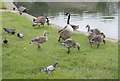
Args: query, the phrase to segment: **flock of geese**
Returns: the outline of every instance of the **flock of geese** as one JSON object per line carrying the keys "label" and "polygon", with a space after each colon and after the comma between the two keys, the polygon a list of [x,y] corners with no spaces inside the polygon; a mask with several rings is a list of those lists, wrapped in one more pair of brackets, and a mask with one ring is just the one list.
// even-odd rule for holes
{"label": "flock of geese", "polygon": [[[74,40],[70,38],[73,34],[73,32],[79,28],[79,25],[76,25],[70,24],[70,13],[67,13],[64,15],[68,16],[67,21],[67,25],[63,28],[58,31],[59,35],[58,40],[59,43],[62,39],[62,43],[61,44],[68,48],[67,52],[68,54],[70,53],[70,49],[73,48],[78,48],[76,49],[80,50],[80,44]],[[97,44],[97,48],[99,48],[100,43],[104,43],[105,45],[105,34],[98,29],[97,28],[95,29],[90,29],[90,25],[87,25],[86,28],[88,28],[87,33],[88,33],[87,38],[88,36],[89,43],[92,48],[93,44]],[[48,41],[48,36],[47,38],[48,31],[44,31],[43,35],[39,37],[36,37],[29,42],[31,45],[32,43],[36,44],[39,49],[42,46],[39,46],[43,43]],[[50,25],[49,20],[48,18],[43,16],[40,16],[38,17],[34,19],[33,18],[33,22],[32,26],[35,27],[33,26],[38,26],[43,25],[47,23],[47,25]],[[55,68],[58,63],[59,62],[55,62],[55,63],[51,65],[46,68],[41,69],[41,71],[47,72],[49,73],[55,69]],[[11,28],[3,28],[4,31],[12,35],[14,35],[16,33],[15,29]],[[16,34],[17,36],[18,37],[22,39],[26,36],[25,35],[21,33],[18,33]],[[4,44],[7,44],[8,43],[8,39],[6,38],[4,38],[3,41]],[[25,11],[23,10],[19,12],[21,13],[19,14],[22,15],[22,12],[23,11]],[[20,9],[24,9],[23,7],[19,9],[20,10]]]}
{"label": "flock of geese", "polygon": [[[69,55],[70,51],[70,48],[78,48],[76,49],[80,50],[80,44],[75,41],[75,40],[69,38],[71,37],[73,32],[79,28],[79,25],[76,25],[70,24],[70,13],[67,13],[64,15],[68,16],[67,21],[67,25],[63,28],[58,31],[58,32],[60,35],[58,39],[58,42],[62,41],[61,40],[63,41],[62,44],[63,45],[68,48],[67,54],[68,53]],[[95,29],[90,29],[90,25],[88,25],[85,27],[89,29],[87,31],[88,35],[87,35],[91,48],[95,42],[96,45],[97,43],[97,47],[98,49],[101,42],[102,44],[102,41],[105,45],[105,34],[98,29],[97,28]],[[44,30],[43,36],[37,37],[31,40],[30,43],[31,44],[33,43],[37,45],[39,49],[41,47],[40,45],[45,42],[47,42],[48,39],[47,34],[49,32],[45,31]],[[43,24],[47,23],[47,25],[50,25],[49,20],[47,17],[42,16],[38,16],[38,17],[33,19],[33,26],[32,24],[33,28],[35,26],[45,25]],[[3,28],[5,32],[10,33],[8,34],[14,35],[16,33],[15,30],[16,29],[8,28]],[[17,33],[17,37],[22,38],[22,40],[25,36],[25,35],[21,33]],[[3,43],[7,44],[9,42],[5,42],[9,40],[6,38],[4,38]]]}

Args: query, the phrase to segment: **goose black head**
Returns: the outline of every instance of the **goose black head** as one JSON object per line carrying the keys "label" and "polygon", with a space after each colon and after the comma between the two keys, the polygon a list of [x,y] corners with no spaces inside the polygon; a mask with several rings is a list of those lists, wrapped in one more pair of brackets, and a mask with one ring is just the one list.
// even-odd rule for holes
{"label": "goose black head", "polygon": [[48,17],[45,17],[47,21],[46,20],[47,24],[48,25],[49,25],[49,21],[50,21]]}
{"label": "goose black head", "polygon": [[106,37],[104,33],[102,31],[101,34],[103,37],[104,39]]}
{"label": "goose black head", "polygon": [[91,26],[89,25],[87,25],[86,28]]}
{"label": "goose black head", "polygon": [[68,13],[64,14],[67,15],[71,15]]}
{"label": "goose black head", "polygon": [[35,20],[37,19],[33,18],[33,22],[35,22]]}

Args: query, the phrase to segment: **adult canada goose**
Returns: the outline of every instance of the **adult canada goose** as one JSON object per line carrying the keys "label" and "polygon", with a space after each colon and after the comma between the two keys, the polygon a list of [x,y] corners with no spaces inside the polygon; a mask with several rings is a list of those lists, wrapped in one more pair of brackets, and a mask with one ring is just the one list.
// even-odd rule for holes
{"label": "adult canada goose", "polygon": [[22,38],[22,39],[26,36],[24,34],[18,33],[17,32],[17,37]]}
{"label": "adult canada goose", "polygon": [[72,36],[72,33],[71,32],[67,30],[62,30],[64,31],[60,32],[60,35],[58,41],[59,42],[61,38],[63,41],[64,41]]}
{"label": "adult canada goose", "polygon": [[11,28],[3,28],[5,32],[6,32],[12,35],[15,34],[15,29]]}
{"label": "adult canada goose", "polygon": [[104,37],[105,39],[105,35],[106,34],[102,33],[99,35],[94,35],[94,37],[90,39],[90,42],[91,48],[93,43],[97,44],[97,49],[99,46],[101,42],[102,44],[102,41],[105,45],[105,41]]}
{"label": "adult canada goose", "polygon": [[68,40],[65,40],[62,44],[68,48],[68,49],[67,53],[69,54],[70,52],[70,48],[78,48],[76,49],[80,50],[80,44],[75,42],[75,41],[71,39],[66,39]]}
{"label": "adult canada goose", "polygon": [[74,30],[75,30],[79,28],[79,25],[76,25],[70,24],[70,13],[66,13],[67,17],[68,15],[67,24],[69,24],[73,29]]}
{"label": "adult canada goose", "polygon": [[37,48],[40,48],[40,44],[44,43],[44,42],[48,41],[47,32],[48,31],[44,31],[43,36],[37,37],[32,40],[31,40],[30,44],[34,43],[35,44],[39,47]]}
{"label": "adult canada goose", "polygon": [[58,31],[59,34],[60,32],[60,35],[58,41],[59,43],[60,39],[61,39],[65,40],[71,37],[72,35],[73,30],[74,31],[69,22],[70,18],[70,14],[68,13],[65,14],[68,15],[67,24],[65,27]]}
{"label": "adult canada goose", "polygon": [[49,74],[53,71],[54,71],[58,63],[56,60],[53,64],[45,68],[41,69],[41,71],[46,72]]}
{"label": "adult canada goose", "polygon": [[8,39],[6,38],[4,38],[3,43],[6,44],[8,43]]}
{"label": "adult canada goose", "polygon": [[94,29],[90,29],[90,25],[88,25],[85,27],[89,29],[87,31],[90,33],[95,33],[97,35],[101,34],[101,31],[100,30],[96,28]]}
{"label": "adult canada goose", "polygon": [[33,22],[34,22],[32,26],[34,26],[39,25],[37,26],[44,25],[46,22],[48,26],[49,25],[49,21],[48,17],[40,16],[35,19],[34,17]]}
{"label": "adult canada goose", "polygon": [[18,8],[18,10],[20,15],[22,15],[23,12],[26,12],[27,9],[25,7],[21,6]]}

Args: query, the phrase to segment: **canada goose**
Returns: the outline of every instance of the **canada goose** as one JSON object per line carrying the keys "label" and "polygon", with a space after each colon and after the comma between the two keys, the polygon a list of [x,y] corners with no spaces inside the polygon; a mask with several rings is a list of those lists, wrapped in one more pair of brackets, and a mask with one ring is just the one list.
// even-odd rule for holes
{"label": "canada goose", "polygon": [[49,74],[53,71],[54,71],[58,63],[57,61],[55,62],[51,65],[45,68],[41,69],[41,71],[46,72]]}
{"label": "canada goose", "polygon": [[67,23],[68,24],[74,29],[72,30],[75,30],[79,28],[79,25],[76,25],[70,24],[70,13],[68,13],[64,14],[68,16]]}
{"label": "canada goose", "polygon": [[89,41],[90,43],[90,41],[96,34],[92,32],[93,33],[89,33],[87,37],[88,37]]}
{"label": "canada goose", "polygon": [[93,33],[92,32],[96,34],[97,35],[101,34],[101,31],[100,30],[96,28],[97,29],[90,29],[90,25],[88,25],[85,27],[89,29],[87,30],[89,33]]}
{"label": "canada goose", "polygon": [[66,30],[65,30],[61,32],[58,40],[59,43],[60,39],[62,39],[64,41],[69,38],[71,37],[72,33],[70,31]]}
{"label": "canada goose", "polygon": [[30,44],[34,43],[35,44],[39,47],[37,48],[40,48],[40,44],[41,44],[47,41],[48,39],[47,35],[47,31],[44,31],[43,36],[37,37],[32,40],[31,40]]}
{"label": "canada goose", "polygon": [[39,25],[37,26],[44,25],[46,21],[47,25],[49,25],[49,21],[48,17],[40,16],[35,19],[34,17],[33,22],[34,22],[32,26],[34,26]]}
{"label": "canada goose", "polygon": [[66,39],[62,44],[68,48],[67,54],[68,53],[69,55],[70,51],[70,48],[78,48],[76,49],[80,50],[80,44],[75,42],[74,40],[70,39]]}
{"label": "canada goose", "polygon": [[26,12],[27,9],[25,7],[21,6],[18,8],[18,10],[20,15],[22,15],[22,12]]}
{"label": "canada goose", "polygon": [[102,41],[105,45],[105,41],[104,37],[105,39],[105,35],[106,34],[102,33],[99,35],[94,35],[94,37],[90,39],[90,42],[91,48],[93,43],[97,44],[97,49],[99,46],[101,42],[102,44]]}
{"label": "canada goose", "polygon": [[4,38],[3,43],[6,44],[8,43],[8,39],[6,38]]}
{"label": "canada goose", "polygon": [[65,40],[71,37],[72,35],[73,29],[69,23],[70,18],[70,14],[67,13],[66,15],[68,15],[67,25],[65,27],[58,31],[59,34],[60,32],[60,35],[58,41],[59,43],[60,39],[61,39]]}
{"label": "canada goose", "polygon": [[9,28],[3,28],[5,32],[10,33],[8,34],[14,35],[15,33],[15,29]]}
{"label": "canada goose", "polygon": [[22,38],[22,39],[26,36],[24,34],[18,33],[17,32],[17,37]]}
{"label": "canada goose", "polygon": [[50,25],[49,21],[50,21],[48,17],[44,17],[46,18],[46,21],[47,25]]}

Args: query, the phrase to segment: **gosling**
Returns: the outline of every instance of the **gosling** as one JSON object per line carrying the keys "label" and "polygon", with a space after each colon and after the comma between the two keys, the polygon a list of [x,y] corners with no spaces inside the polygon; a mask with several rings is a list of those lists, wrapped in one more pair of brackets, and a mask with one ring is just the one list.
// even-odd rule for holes
{"label": "gosling", "polygon": [[46,22],[48,26],[49,25],[49,21],[48,17],[40,16],[35,19],[34,17],[33,22],[34,22],[32,26],[35,27],[33,26],[39,25],[37,26],[43,25],[43,27]]}
{"label": "gosling", "polygon": [[70,48],[78,48],[76,49],[80,50],[80,44],[75,42],[75,41],[71,39],[68,39],[66,40],[61,44],[68,48],[67,54],[68,53],[69,55],[70,51]]}
{"label": "gosling", "polygon": [[30,44],[34,43],[35,44],[39,47],[38,48],[42,47],[39,45],[41,44],[48,41],[47,33],[49,32],[45,31],[44,30],[43,36],[37,37],[30,41]]}
{"label": "gosling", "polygon": [[102,44],[102,41],[105,45],[105,41],[104,37],[105,39],[105,35],[106,34],[102,33],[99,35],[94,35],[94,37],[90,39],[90,44],[92,48],[93,43],[96,44],[97,44],[97,48],[99,48],[101,42]]}

